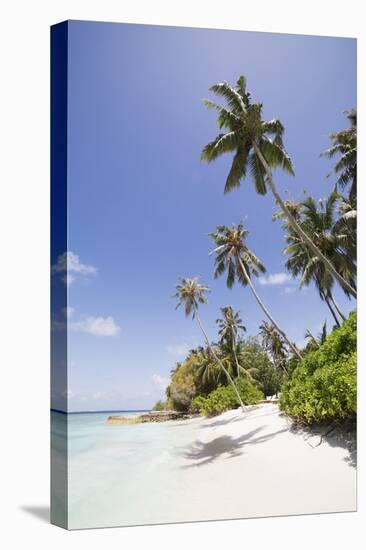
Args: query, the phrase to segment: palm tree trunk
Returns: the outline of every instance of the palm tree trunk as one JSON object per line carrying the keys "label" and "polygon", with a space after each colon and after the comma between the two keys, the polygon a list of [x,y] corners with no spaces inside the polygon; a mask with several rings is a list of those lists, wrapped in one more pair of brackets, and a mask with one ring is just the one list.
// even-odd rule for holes
{"label": "palm tree trunk", "polygon": [[249,276],[239,255],[237,257],[240,265],[244,276],[253,293],[256,300],[259,305],[265,314],[277,331],[284,339],[295,354],[299,358],[301,362],[303,359],[299,351],[296,347],[288,338],[273,318],[264,304],[257,293]]}
{"label": "palm tree trunk", "polygon": [[328,297],[324,294],[324,300],[328,306],[329,310],[330,310],[333,317],[338,327],[340,327],[340,324],[338,319],[331,305]]}
{"label": "palm tree trunk", "polygon": [[322,286],[321,281],[318,275],[315,275],[316,286],[317,286],[322,301],[325,301],[334,319],[337,326],[340,327],[340,324],[338,319],[331,305],[328,297],[330,292],[328,289],[327,293],[323,290]]}
{"label": "palm tree trunk", "polygon": [[274,361],[275,367],[278,370],[283,370],[288,376],[288,371],[285,366],[278,361]]}
{"label": "palm tree trunk", "polygon": [[238,399],[243,412],[245,412],[245,408],[244,404],[236,387],[232,378],[220,359],[219,358],[212,347],[207,335],[204,329],[198,314],[196,310],[195,315],[200,328],[203,334],[208,348],[219,365],[227,376],[229,382],[232,386]]}
{"label": "palm tree trunk", "polygon": [[345,316],[340,309],[334,297],[332,292],[330,290],[329,293],[329,297],[333,304],[340,317],[341,317],[343,321],[346,321],[346,317]]}
{"label": "palm tree trunk", "polygon": [[353,288],[336,270],[331,262],[319,249],[310,238],[303,230],[282,200],[278,192],[274,183],[271,170],[256,142],[253,141],[253,147],[266,173],[269,186],[273,194],[276,201],[286,216],[290,224],[293,229],[309,247],[316,256],[318,257],[337,280],[341,286],[347,290],[354,298],[357,298],[357,293]]}
{"label": "palm tree trunk", "polygon": [[237,369],[237,376],[239,379],[240,371],[240,367],[236,353],[235,348],[235,340],[233,336],[232,339],[232,349]]}

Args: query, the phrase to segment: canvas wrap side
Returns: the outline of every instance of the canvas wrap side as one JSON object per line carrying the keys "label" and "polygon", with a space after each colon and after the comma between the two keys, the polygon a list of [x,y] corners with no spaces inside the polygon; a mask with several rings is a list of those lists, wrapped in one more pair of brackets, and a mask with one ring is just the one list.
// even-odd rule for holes
{"label": "canvas wrap side", "polygon": [[67,529],[68,521],[67,505],[68,497],[68,479],[67,458],[68,454],[67,421],[67,322],[65,315],[67,304],[67,282],[55,274],[53,266],[55,266],[58,258],[67,251],[67,103],[68,63],[68,22],[64,22],[51,27],[51,523]]}

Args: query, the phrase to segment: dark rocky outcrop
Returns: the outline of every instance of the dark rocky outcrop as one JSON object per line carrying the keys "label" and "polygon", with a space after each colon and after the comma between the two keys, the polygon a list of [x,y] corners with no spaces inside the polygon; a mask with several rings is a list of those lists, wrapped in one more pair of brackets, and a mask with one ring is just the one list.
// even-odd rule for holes
{"label": "dark rocky outcrop", "polygon": [[107,419],[107,423],[113,425],[125,425],[138,424],[150,422],[163,422],[173,420],[179,420],[184,419],[191,418],[192,415],[180,412],[174,411],[152,411],[150,412],[141,414],[141,415],[131,417],[115,416],[109,416]]}

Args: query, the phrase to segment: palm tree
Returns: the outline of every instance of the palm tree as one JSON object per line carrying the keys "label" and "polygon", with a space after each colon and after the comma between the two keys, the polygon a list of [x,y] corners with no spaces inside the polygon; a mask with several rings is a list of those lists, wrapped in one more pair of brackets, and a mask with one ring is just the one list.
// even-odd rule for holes
{"label": "palm tree", "polygon": [[232,378],[214,349],[209,340],[206,332],[199,317],[198,312],[199,305],[207,303],[206,293],[210,291],[208,286],[200,284],[197,277],[191,278],[186,278],[182,277],[179,284],[176,285],[176,294],[173,296],[178,299],[177,308],[184,304],[186,318],[192,315],[192,319],[196,319],[205,339],[207,347],[214,358],[225,374],[229,382],[233,388],[243,411],[245,413],[245,408],[239,393]]}
{"label": "palm tree", "polygon": [[239,331],[246,332],[246,327],[242,324],[242,320],[239,315],[239,312],[235,312],[231,306],[226,306],[221,308],[222,318],[218,318],[216,322],[219,328],[219,334],[222,343],[227,343],[230,347],[232,351],[237,370],[237,376],[240,377],[240,367],[236,351],[237,339]]}
{"label": "palm tree", "polygon": [[194,360],[196,372],[196,379],[200,387],[203,391],[208,393],[216,388],[218,384],[225,383],[226,377],[219,365],[217,363],[209,348],[199,347],[196,352],[191,354],[190,358]]}
{"label": "palm tree", "polygon": [[317,338],[311,333],[309,329],[307,329],[305,333],[305,337],[306,339],[310,339],[316,346],[318,349],[324,343],[327,337],[327,330],[326,321],[325,321],[319,334]]}
{"label": "palm tree", "polygon": [[347,250],[347,254],[352,261],[356,262],[357,256],[357,212],[355,202],[339,194],[340,205],[339,203],[339,217],[335,222],[334,227],[334,231],[343,236],[343,248]]}
{"label": "palm tree", "polygon": [[265,321],[263,321],[259,328],[263,343],[265,347],[272,357],[274,363],[277,368],[281,368],[287,374],[289,374],[285,366],[285,361],[287,353],[286,347],[283,340],[273,326]]}
{"label": "palm tree", "polygon": [[[347,243],[351,237],[345,234],[344,227],[339,221],[335,221],[336,209],[340,196],[334,192],[325,200],[319,201],[318,206],[312,197],[308,197],[304,202],[297,204],[297,215],[298,223],[306,229],[323,253],[332,259],[333,263],[354,288],[355,284],[356,267],[353,249],[348,248]],[[285,219],[283,227],[287,230],[286,240],[288,245],[283,252],[290,256],[286,263],[286,267],[294,277],[301,275],[300,288],[314,281],[322,300],[326,302],[338,326],[339,322],[333,307],[343,320],[346,320],[335,299],[332,291],[334,280],[332,275],[323,264],[302,241]],[[281,211],[275,215],[283,218]],[[342,287],[347,295],[349,293]]]}
{"label": "palm tree", "polygon": [[306,329],[305,335],[305,339],[311,340],[311,342],[316,346],[314,347],[320,348],[320,345],[318,341],[315,337],[311,332],[309,329]]}
{"label": "palm tree", "polygon": [[248,284],[257,302],[269,320],[300,360],[303,360],[299,352],[273,318],[256,291],[251,279],[252,276],[258,276],[260,272],[264,273],[265,269],[260,261],[247,246],[245,240],[250,232],[244,229],[243,222],[237,225],[233,225],[229,227],[222,225],[216,227],[217,231],[210,234],[215,243],[216,247],[210,254],[216,253],[214,277],[218,277],[227,271],[227,286],[231,289],[236,279],[244,286]]}
{"label": "palm tree", "polygon": [[246,88],[246,80],[244,76],[240,76],[235,87],[223,82],[213,85],[209,90],[217,95],[221,96],[226,100],[228,108],[223,107],[209,100],[205,100],[205,105],[211,109],[215,109],[219,113],[217,122],[220,129],[225,128],[227,132],[221,133],[212,141],[205,146],[200,158],[210,163],[226,152],[234,152],[234,158],[227,178],[224,192],[226,193],[239,186],[241,181],[245,179],[248,169],[254,181],[256,192],[262,195],[266,194],[268,186],[292,228],[339,282],[352,295],[356,298],[356,292],[336,269],[329,259],[325,256],[299,224],[279,194],[273,180],[272,169],[279,167],[289,174],[294,175],[294,171],[291,159],[284,148],[283,141],[284,127],[278,119],[274,119],[267,121],[262,120],[262,103],[252,103],[250,94]]}
{"label": "palm tree", "polygon": [[329,136],[334,144],[321,155],[331,158],[339,154],[340,156],[334,167],[334,172],[339,175],[335,185],[336,190],[339,188],[344,189],[348,184],[352,184],[349,191],[349,199],[355,203],[357,195],[357,111],[354,109],[344,111],[350,123],[350,127],[345,130],[333,133]]}

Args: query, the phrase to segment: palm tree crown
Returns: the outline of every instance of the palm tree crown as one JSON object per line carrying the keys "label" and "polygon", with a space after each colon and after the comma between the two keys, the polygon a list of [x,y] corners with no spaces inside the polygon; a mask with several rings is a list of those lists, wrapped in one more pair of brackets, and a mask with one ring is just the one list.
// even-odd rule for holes
{"label": "palm tree crown", "polygon": [[322,154],[332,159],[336,154],[340,156],[334,167],[334,172],[339,175],[336,184],[336,191],[339,186],[342,190],[350,183],[349,198],[354,201],[356,200],[357,188],[357,113],[355,109],[344,111],[350,123],[350,127],[345,130],[334,133],[330,135],[333,145]]}
{"label": "palm tree crown", "polygon": [[260,272],[265,272],[265,268],[258,258],[252,253],[246,244],[245,240],[249,232],[244,229],[243,223],[236,224],[229,227],[223,225],[216,228],[216,232],[210,234],[217,246],[210,254],[216,253],[214,277],[218,277],[227,271],[227,286],[231,289],[236,279],[244,286],[249,286],[258,304],[262,309],[267,317],[279,333],[285,340],[296,355],[302,360],[301,355],[294,344],[290,341],[284,332],[275,321],[267,308],[259,296],[251,280],[252,275],[258,276]]}
{"label": "palm tree crown", "polygon": [[227,349],[228,347],[229,355],[232,355],[236,366],[236,373],[239,378],[240,370],[244,371],[240,365],[238,358],[238,351],[240,351],[240,347],[237,342],[237,338],[239,331],[246,332],[246,327],[242,324],[242,320],[239,315],[239,312],[235,312],[231,306],[227,306],[220,308],[223,316],[215,321],[219,327],[219,336],[221,337],[220,341],[222,348]]}
{"label": "palm tree crown", "polygon": [[178,303],[176,307],[177,308],[184,304],[185,314],[188,318],[192,313],[192,318],[194,318],[198,309],[199,305],[207,302],[207,299],[204,294],[210,291],[209,287],[198,282],[198,277],[188,278],[180,277],[180,283],[175,286],[177,291],[174,297],[178,299]]}
{"label": "palm tree crown", "polygon": [[255,143],[261,150],[271,168],[280,167],[288,173],[294,176],[294,171],[291,159],[284,148],[283,139],[284,127],[278,119],[274,119],[267,121],[262,121],[262,103],[252,103],[250,94],[246,88],[246,78],[242,75],[238,80],[235,87],[230,86],[226,81],[211,86],[210,91],[226,100],[228,108],[221,106],[210,100],[204,100],[205,105],[211,109],[215,109],[219,113],[217,122],[220,129],[226,129],[227,133],[221,133],[212,141],[205,146],[201,155],[201,159],[210,162],[227,152],[235,152],[230,171],[226,180],[225,193],[240,185],[241,180],[245,179],[248,169],[254,181],[256,191],[263,195],[267,193],[266,178],[265,170],[258,156],[254,146]]}
{"label": "palm tree crown", "polygon": [[[321,200],[317,204],[313,197],[309,197],[303,202],[299,204],[299,222],[319,248],[330,259],[344,279],[348,281],[352,288],[356,288],[355,279],[356,269],[354,253],[355,249],[346,246],[351,238],[344,230],[349,226],[341,223],[336,219],[340,196],[334,192],[325,200]],[[294,276],[302,275],[300,286],[307,285],[313,280],[319,290],[329,292],[334,284],[334,277],[326,268],[320,260],[292,229],[290,225],[285,221],[284,226],[287,231],[286,240],[288,244],[284,252],[290,256],[286,263],[286,267]],[[349,294],[346,288],[342,287],[345,293]]]}
{"label": "palm tree crown", "polygon": [[283,340],[275,329],[273,325],[263,320],[259,328],[259,332],[262,338],[263,343],[265,347],[271,355],[275,364],[275,366],[279,366],[285,370],[284,366],[284,362],[287,354],[287,350]]}
{"label": "palm tree crown", "polygon": [[229,227],[223,225],[217,226],[216,231],[209,234],[214,240],[216,247],[210,254],[216,254],[214,275],[216,279],[227,270],[227,286],[231,289],[236,279],[244,286],[249,283],[243,272],[241,264],[243,264],[249,278],[253,275],[258,276],[260,272],[264,273],[266,270],[261,262],[247,246],[245,240],[249,233],[244,227],[242,222],[237,225],[233,224]]}
{"label": "palm tree crown", "polygon": [[239,331],[246,332],[246,327],[242,324],[242,320],[239,315],[239,312],[235,312],[231,306],[220,307],[222,313],[222,317],[217,319],[216,322],[219,328],[219,335],[222,341],[231,342],[229,343],[235,344]]}

